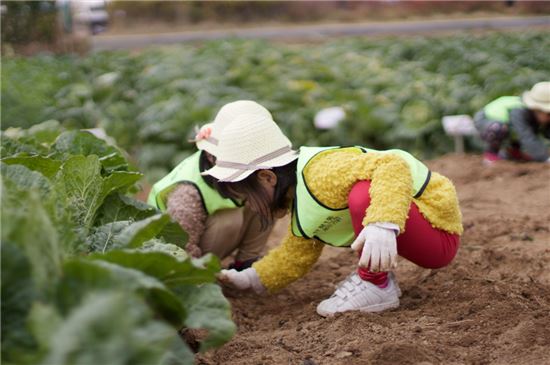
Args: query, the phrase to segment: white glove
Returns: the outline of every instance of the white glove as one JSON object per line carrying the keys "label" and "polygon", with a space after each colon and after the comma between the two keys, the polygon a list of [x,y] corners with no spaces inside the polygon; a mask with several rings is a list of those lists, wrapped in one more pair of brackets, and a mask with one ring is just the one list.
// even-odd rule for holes
{"label": "white glove", "polygon": [[368,267],[370,260],[370,270],[374,272],[381,271],[388,271],[397,266],[397,248],[396,237],[399,232],[399,227],[392,223],[376,223],[372,224],[368,224],[359,234],[351,246],[352,249],[358,252],[361,250],[361,256],[359,262],[359,267]]}
{"label": "white glove", "polygon": [[228,270],[221,270],[221,272],[218,276],[218,278],[223,284],[228,284],[240,290],[244,290],[251,289],[259,294],[265,291],[265,289],[261,282],[257,273],[254,268],[248,268],[242,271],[238,271],[234,269]]}

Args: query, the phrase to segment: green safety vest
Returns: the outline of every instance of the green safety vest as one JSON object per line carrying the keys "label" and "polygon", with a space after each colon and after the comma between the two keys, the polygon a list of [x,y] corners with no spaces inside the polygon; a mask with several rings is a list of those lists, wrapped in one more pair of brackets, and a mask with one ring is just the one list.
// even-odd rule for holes
{"label": "green safety vest", "polygon": [[504,123],[509,123],[509,112],[513,109],[520,108],[524,108],[525,106],[520,97],[514,96],[503,96],[491,102],[484,107],[484,113],[487,119]]}
{"label": "green safety vest", "polygon": [[201,175],[199,164],[201,151],[199,151],[184,160],[167,175],[155,184],[154,184],[148,197],[148,204],[166,212],[166,203],[168,195],[178,184],[184,183],[191,184],[196,187],[200,194],[203,205],[207,213],[210,215],[219,210],[238,207],[236,203],[230,199],[224,198],[214,189],[207,184]]}
{"label": "green safety vest", "polygon": [[355,235],[348,206],[338,209],[329,208],[316,199],[310,191],[305,181],[303,172],[308,163],[318,154],[324,151],[337,148],[349,149],[358,153],[366,153],[373,152],[385,154],[395,154],[403,158],[409,166],[413,180],[414,198],[418,198],[422,194],[430,179],[431,172],[424,164],[405,151],[395,149],[384,151],[378,151],[361,147],[301,147],[297,164],[297,177],[296,194],[292,211],[292,233],[296,236],[308,238],[314,238],[333,246],[348,246],[353,242]]}

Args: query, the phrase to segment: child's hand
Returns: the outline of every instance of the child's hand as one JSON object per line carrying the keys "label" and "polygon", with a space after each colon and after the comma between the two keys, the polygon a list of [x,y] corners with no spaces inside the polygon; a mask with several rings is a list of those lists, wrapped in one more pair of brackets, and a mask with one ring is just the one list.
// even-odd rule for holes
{"label": "child's hand", "polygon": [[[398,230],[399,228],[392,224],[384,223],[386,224],[370,224],[363,228],[351,246],[352,249],[361,253],[359,264],[360,267],[370,267],[369,269],[374,272],[383,271],[389,271],[397,266],[397,255],[396,232],[393,226]],[[392,225],[392,228],[387,227]]]}
{"label": "child's hand", "polygon": [[238,271],[234,269],[228,270],[222,270],[217,276],[218,280],[224,285],[230,286],[242,290],[253,289],[257,293],[262,293],[265,289],[262,284],[254,268],[249,268],[242,271]]}

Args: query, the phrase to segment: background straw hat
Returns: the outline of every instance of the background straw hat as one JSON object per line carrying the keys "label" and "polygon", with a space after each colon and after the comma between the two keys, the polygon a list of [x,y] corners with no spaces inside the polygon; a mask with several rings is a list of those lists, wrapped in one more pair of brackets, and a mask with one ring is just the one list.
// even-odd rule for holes
{"label": "background straw hat", "polygon": [[[244,114],[249,114],[258,115],[263,117],[272,118],[271,113],[264,107],[258,103],[250,100],[239,100],[237,101],[225,104],[218,112],[213,122],[204,125],[201,129],[202,133],[198,132],[196,137],[194,140],[198,149],[206,151],[215,156],[217,156],[217,148],[220,134],[223,130],[237,115]],[[204,129],[210,129],[205,134]]]}
{"label": "background straw hat", "polygon": [[271,168],[285,165],[296,159],[298,155],[292,148],[291,143],[270,116],[261,116],[257,114],[240,114],[223,130],[219,143],[217,160],[215,166],[203,173],[214,177],[221,181],[234,182],[241,181],[257,170]]}
{"label": "background straw hat", "polygon": [[531,90],[523,93],[523,101],[528,108],[538,110],[545,112],[550,113],[550,81],[546,81],[544,82],[540,82],[534,85]]}

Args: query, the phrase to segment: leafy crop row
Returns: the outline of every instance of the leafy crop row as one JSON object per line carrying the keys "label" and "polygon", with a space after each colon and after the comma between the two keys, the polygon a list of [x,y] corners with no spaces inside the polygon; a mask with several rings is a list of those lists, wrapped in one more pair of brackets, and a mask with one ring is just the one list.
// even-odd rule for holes
{"label": "leafy crop row", "polygon": [[[377,148],[400,147],[425,157],[447,152],[453,147],[441,128],[441,116],[451,114],[472,114],[493,98],[508,94],[519,94],[539,81],[550,79],[547,56],[550,45],[549,33],[543,30],[518,33],[461,34],[441,37],[411,37],[374,39],[352,38],[314,45],[285,45],[256,41],[226,41],[208,42],[200,46],[153,48],[136,53],[104,52],[82,59],[54,58],[48,57],[33,60],[13,59],[4,61],[2,93],[3,127],[54,118],[66,126],[87,127],[102,126],[122,146],[137,156],[140,168],[153,181],[161,176],[194,148],[187,140],[194,125],[210,121],[219,107],[229,101],[245,98],[257,100],[268,107],[277,121],[296,145],[342,145],[361,144]],[[336,130],[320,131],[313,129],[312,120],[319,108],[342,105],[347,113],[347,120]],[[27,104],[31,106],[28,119],[25,113]]]}
{"label": "leafy crop row", "polygon": [[231,337],[235,330],[228,303],[215,283],[215,274],[220,268],[219,260],[210,254],[196,260],[189,258],[183,249],[187,238],[185,232],[167,216],[126,194],[135,190],[135,184],[142,176],[128,164],[123,151],[84,131],[67,131],[53,120],[33,126],[27,130],[11,128],[1,134],[1,220],[2,362],[8,364],[193,364],[193,354],[177,332],[183,328],[205,329],[207,334],[202,342],[202,350],[221,345]]}

